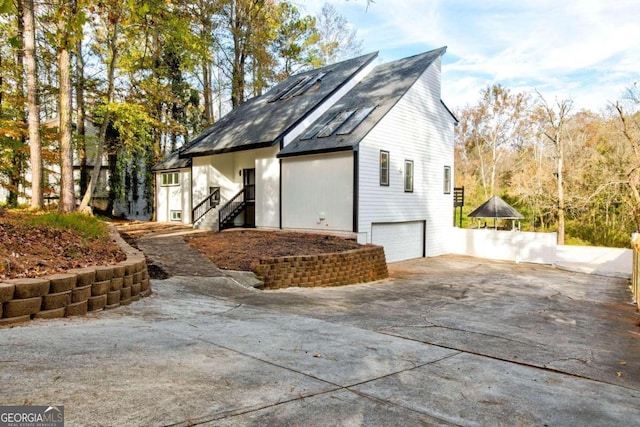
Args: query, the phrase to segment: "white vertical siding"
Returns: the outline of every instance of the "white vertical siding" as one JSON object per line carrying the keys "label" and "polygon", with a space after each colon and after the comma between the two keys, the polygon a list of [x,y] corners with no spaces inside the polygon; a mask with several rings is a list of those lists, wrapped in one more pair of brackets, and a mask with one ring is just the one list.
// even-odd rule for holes
{"label": "white vertical siding", "polygon": [[296,229],[351,232],[353,228],[353,152],[343,152],[330,154],[302,156],[282,160],[282,211],[283,228]]}
{"label": "white vertical siding", "polygon": [[190,224],[191,222],[192,201],[191,199],[192,193],[191,172],[190,168],[185,168],[180,170],[180,182],[182,202],[182,222],[185,224]]}
{"label": "white vertical siding", "polygon": [[[191,174],[189,168],[184,168],[179,170],[180,181],[179,185],[167,186],[162,186],[162,172],[156,173],[156,218],[158,222],[171,222],[171,211],[181,211],[182,223],[189,224],[191,221]],[[176,172],[174,171],[162,171],[165,172]]]}
{"label": "white vertical siding", "polygon": [[279,228],[280,224],[279,212],[280,182],[280,165],[279,161],[275,156],[278,148],[274,148],[272,156],[267,156],[256,159],[256,208],[255,219],[257,227],[272,228]]}
{"label": "white vertical siding", "polygon": [[168,212],[168,208],[169,196],[168,188],[162,186],[162,180],[161,173],[155,173],[156,185],[156,220],[159,222],[169,222]]}
{"label": "white vertical siding", "polygon": [[[371,223],[387,222],[426,221],[426,256],[433,256],[450,252],[446,241],[452,230],[452,194],[443,194],[443,166],[451,166],[453,175],[454,152],[453,145],[453,131],[454,121],[442,105],[440,99],[440,59],[437,59],[360,144],[359,165],[359,194],[358,229],[361,241],[371,242]],[[390,186],[379,186],[379,163],[380,149],[390,152]],[[414,160],[414,193],[404,193],[404,160]]]}

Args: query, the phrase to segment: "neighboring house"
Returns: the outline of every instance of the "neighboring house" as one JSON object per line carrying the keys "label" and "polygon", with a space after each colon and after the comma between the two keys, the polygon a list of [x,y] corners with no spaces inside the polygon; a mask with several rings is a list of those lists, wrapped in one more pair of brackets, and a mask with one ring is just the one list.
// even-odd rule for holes
{"label": "neighboring house", "polygon": [[[145,198],[145,163],[142,158],[139,162],[136,179],[131,179],[135,173],[128,169],[125,174],[129,179],[125,179],[125,193],[122,199],[113,201],[109,214],[114,216],[134,220],[151,220],[153,210],[152,201]],[[110,187],[110,181],[115,165],[116,158],[104,152],[101,160],[99,178],[91,202],[92,209],[104,211],[109,207]],[[43,165],[43,177],[45,206],[57,203],[59,198],[61,169],[59,162],[51,163],[45,161]],[[89,176],[92,172],[97,150],[96,144],[98,129],[92,122],[87,120],[85,124],[87,143],[87,167]],[[73,172],[76,204],[79,205],[84,195],[81,191],[81,162],[79,153],[75,150],[73,154],[74,159]],[[29,204],[32,188],[28,185],[19,189],[20,195],[18,199],[19,204]],[[0,205],[7,203],[8,193],[2,180],[4,177],[0,177]],[[45,121],[43,125],[55,131],[58,125],[58,118]],[[25,179],[27,183],[31,181],[30,165],[25,171]]]}
{"label": "neighboring house", "polygon": [[383,244],[388,262],[449,253],[448,240],[452,230],[452,185],[454,154],[453,133],[456,119],[441,101],[441,59],[446,47],[375,67],[376,52],[290,77],[263,95],[249,100],[226,115],[165,162],[157,166],[157,217],[159,221],[178,221],[218,229],[239,226],[295,230],[313,230],[354,234],[360,243]]}

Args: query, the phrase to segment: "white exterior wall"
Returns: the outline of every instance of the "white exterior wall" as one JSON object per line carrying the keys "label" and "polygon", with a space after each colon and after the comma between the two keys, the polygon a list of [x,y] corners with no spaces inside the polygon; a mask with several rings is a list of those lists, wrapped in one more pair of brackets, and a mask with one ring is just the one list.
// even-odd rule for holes
{"label": "white exterior wall", "polygon": [[[360,144],[359,159],[359,202],[358,223],[359,241],[370,243],[372,223],[426,221],[426,256],[434,256],[450,252],[448,241],[453,228],[452,222],[453,188],[450,194],[444,194],[443,188],[444,166],[451,166],[452,181],[454,173],[454,145],[453,136],[454,120],[440,102],[441,59],[437,59]],[[390,158],[390,186],[380,186],[379,167],[380,150],[388,151]],[[404,160],[414,160],[414,193],[404,193]]]}
{"label": "white exterior wall", "polygon": [[282,225],[283,229],[320,230],[338,232],[353,232],[353,152],[349,152],[304,156],[282,159]]}
{"label": "white exterior wall", "polygon": [[156,173],[156,217],[158,222],[171,222],[171,211],[181,211],[182,215],[182,223],[187,224],[191,223],[191,174],[189,168],[184,168],[179,170],[180,176],[180,181],[179,185],[166,186],[162,186],[162,172],[176,172],[174,171],[164,171]]}
{"label": "white exterior wall", "polygon": [[280,224],[279,206],[280,188],[280,161],[276,157],[279,148],[275,147],[268,150],[261,150],[262,155],[255,159],[256,177],[256,210],[255,215],[256,227],[269,228],[279,228]]}
{"label": "white exterior wall", "polygon": [[455,226],[450,237],[452,253],[488,259],[543,264],[555,264],[557,256],[557,233],[544,233],[513,231],[506,231],[487,229],[460,229]]}

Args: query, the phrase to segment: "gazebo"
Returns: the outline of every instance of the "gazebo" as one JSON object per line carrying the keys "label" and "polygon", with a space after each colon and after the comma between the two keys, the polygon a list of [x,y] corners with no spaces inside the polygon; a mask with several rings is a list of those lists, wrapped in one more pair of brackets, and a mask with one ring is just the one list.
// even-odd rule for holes
{"label": "gazebo", "polygon": [[497,219],[512,219],[512,230],[514,227],[514,221],[519,220],[525,217],[498,196],[494,195],[488,200],[468,215],[469,218],[484,219],[493,218],[493,228],[497,230]]}

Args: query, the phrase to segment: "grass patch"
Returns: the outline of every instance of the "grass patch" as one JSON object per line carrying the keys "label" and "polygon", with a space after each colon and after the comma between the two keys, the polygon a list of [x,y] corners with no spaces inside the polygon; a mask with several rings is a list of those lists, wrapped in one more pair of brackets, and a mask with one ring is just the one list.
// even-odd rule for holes
{"label": "grass patch", "polygon": [[97,218],[79,213],[65,213],[49,212],[39,215],[31,215],[27,217],[26,222],[33,227],[49,227],[62,230],[71,230],[80,236],[86,239],[99,239],[108,236],[108,226]]}

